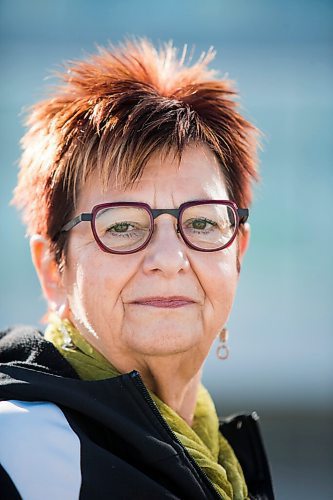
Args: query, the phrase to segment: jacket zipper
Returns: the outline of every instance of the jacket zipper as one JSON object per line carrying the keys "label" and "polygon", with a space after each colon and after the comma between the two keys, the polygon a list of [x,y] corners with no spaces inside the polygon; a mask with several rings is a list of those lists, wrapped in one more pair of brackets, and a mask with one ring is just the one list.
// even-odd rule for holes
{"label": "jacket zipper", "polygon": [[132,371],[130,375],[132,379],[138,387],[144,398],[147,403],[162,425],[173,439],[180,445],[184,452],[184,453],[197,472],[199,476],[201,476],[205,483],[206,482],[207,486],[211,491],[216,498],[222,498],[215,488],[213,484],[207,475],[200,467],[180,441],[169,426],[162,416],[157,408],[141,378],[140,374],[136,371]]}

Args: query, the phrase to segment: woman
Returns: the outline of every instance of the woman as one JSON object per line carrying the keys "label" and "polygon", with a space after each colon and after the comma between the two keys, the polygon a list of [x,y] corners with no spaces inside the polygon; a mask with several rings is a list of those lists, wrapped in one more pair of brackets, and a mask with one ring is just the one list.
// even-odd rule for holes
{"label": "woman", "polygon": [[42,499],[46,498],[193,499],[221,498],[226,499],[273,498],[269,472],[254,414],[219,422],[210,394],[200,384],[203,364],[215,338],[219,335],[218,357],[228,356],[226,323],[233,303],[242,261],[249,242],[248,207],[251,200],[251,181],[256,179],[256,129],[237,112],[231,83],[217,78],[208,66],[214,54],[210,52],[189,68],[169,44],[159,51],[145,40],[103,50],[86,61],[71,63],[62,77],[63,83],[50,98],[34,106],[29,116],[14,203],[21,208],[31,239],[32,257],[48,307],[45,336],[31,328],[15,328],[1,334],[0,438],[0,484],[6,498]]}

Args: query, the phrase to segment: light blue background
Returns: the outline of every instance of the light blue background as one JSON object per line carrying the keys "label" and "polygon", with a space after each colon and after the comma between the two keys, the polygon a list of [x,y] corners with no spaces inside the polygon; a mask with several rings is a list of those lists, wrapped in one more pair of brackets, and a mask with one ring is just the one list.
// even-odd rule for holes
{"label": "light blue background", "polygon": [[[222,413],[255,408],[266,417],[263,423],[272,452],[278,491],[282,499],[329,498],[333,487],[328,471],[332,468],[332,454],[328,444],[333,438],[329,419],[332,414],[333,334],[332,289],[333,278],[332,253],[332,118],[333,98],[332,35],[333,5],[330,1],[294,0],[267,1],[259,0],[220,1],[216,0],[120,1],[59,0],[55,2],[36,0],[2,0],[0,4],[1,110],[0,188],[1,234],[0,328],[15,323],[37,323],[44,311],[44,303],[30,259],[28,245],[19,217],[9,203],[16,180],[16,165],[19,155],[18,142],[23,133],[21,109],[43,97],[46,77],[64,60],[81,57],[95,49],[95,44],[122,41],[125,35],[145,35],[155,42],[173,39],[176,46],[195,45],[197,56],[212,45],[218,50],[214,66],[237,82],[244,112],[265,134],[261,156],[262,183],[256,188],[250,219],[252,227],[251,245],[243,266],[238,294],[229,324],[231,356],[227,362],[218,362],[213,352],[206,365],[205,379]],[[311,466],[312,476],[304,475]]]}

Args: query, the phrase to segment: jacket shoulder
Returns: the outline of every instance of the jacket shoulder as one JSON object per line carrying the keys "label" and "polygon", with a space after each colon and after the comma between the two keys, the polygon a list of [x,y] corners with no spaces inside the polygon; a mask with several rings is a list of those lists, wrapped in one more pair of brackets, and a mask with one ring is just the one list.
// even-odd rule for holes
{"label": "jacket shoulder", "polygon": [[70,365],[61,355],[53,345],[45,339],[42,332],[31,326],[20,325],[12,327],[0,332],[0,364],[12,364],[34,368],[38,368],[44,371],[52,373],[57,375],[77,378],[77,374]]}
{"label": "jacket shoulder", "polygon": [[262,500],[274,500],[274,496],[271,475],[269,465],[262,438],[259,425],[259,417],[255,411],[249,414],[235,415],[225,418],[220,419],[220,431],[228,441],[232,447],[242,467],[248,488],[255,499]]}
{"label": "jacket shoulder", "polygon": [[26,361],[29,357],[31,361],[42,351],[44,342],[42,333],[33,327],[21,325],[10,327],[3,331],[0,331],[0,361],[4,363],[14,361]]}

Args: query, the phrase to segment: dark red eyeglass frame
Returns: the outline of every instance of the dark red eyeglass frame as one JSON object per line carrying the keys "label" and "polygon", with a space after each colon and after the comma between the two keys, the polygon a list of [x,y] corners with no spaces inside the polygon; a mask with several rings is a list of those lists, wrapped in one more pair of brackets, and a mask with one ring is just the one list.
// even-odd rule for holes
{"label": "dark red eyeglass frame", "polygon": [[[65,232],[69,231],[78,224],[83,221],[90,221],[93,234],[98,246],[104,251],[108,253],[119,254],[125,255],[135,253],[145,248],[149,243],[154,231],[154,219],[163,214],[169,214],[173,216],[177,219],[177,232],[180,233],[186,245],[197,251],[204,252],[215,252],[229,247],[235,239],[240,224],[244,224],[247,220],[249,215],[249,209],[245,208],[238,208],[234,202],[229,200],[197,200],[182,203],[178,209],[152,209],[148,204],[140,202],[114,202],[99,204],[94,206],[91,213],[82,213],[72,219],[62,227],[61,232]],[[134,250],[122,251],[118,251],[112,250],[105,246],[98,236],[95,225],[96,216],[99,211],[106,208],[111,208],[118,206],[133,206],[144,209],[148,212],[150,219],[150,231],[147,240],[139,247]],[[215,249],[203,249],[195,246],[187,239],[183,231],[180,223],[183,212],[186,208],[204,204],[218,204],[231,207],[234,212],[236,217],[234,234],[227,244]]]}

